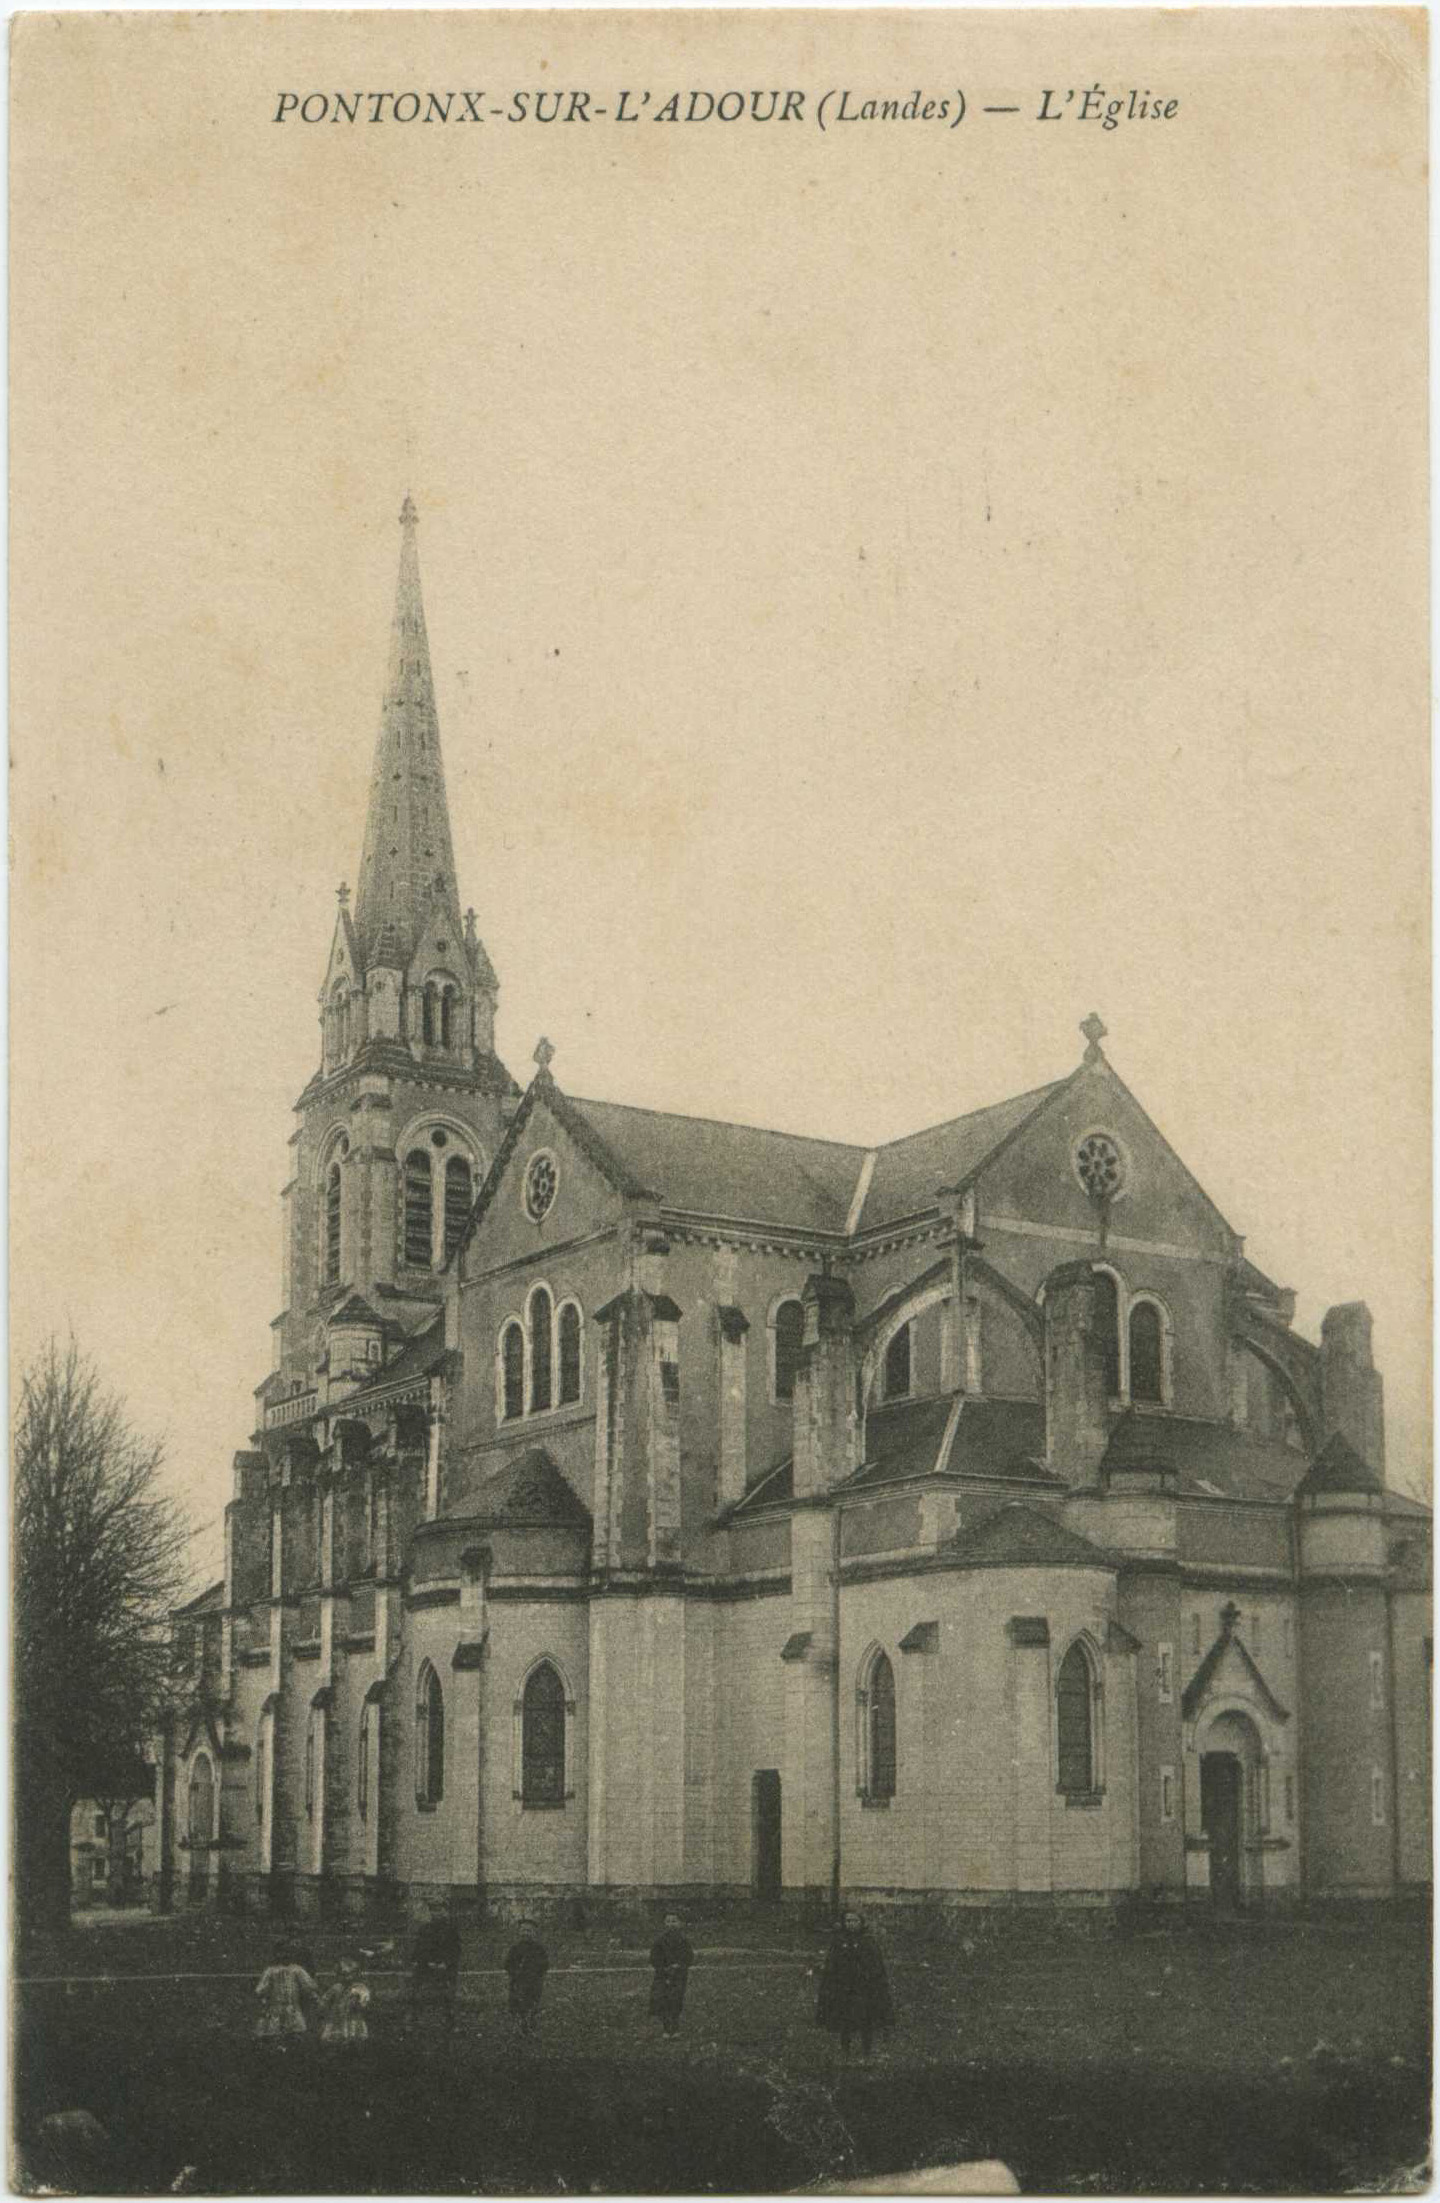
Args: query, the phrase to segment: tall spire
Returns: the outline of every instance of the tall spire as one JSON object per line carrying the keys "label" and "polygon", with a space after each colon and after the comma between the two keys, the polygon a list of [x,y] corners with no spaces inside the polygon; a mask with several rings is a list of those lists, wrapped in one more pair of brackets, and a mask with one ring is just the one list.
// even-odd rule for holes
{"label": "tall spire", "polygon": [[382,948],[386,962],[407,966],[428,914],[439,899],[458,933],[461,920],[416,543],[417,511],[408,493],[400,513],[402,539],[386,688],[374,764],[354,915],[361,956],[367,968]]}

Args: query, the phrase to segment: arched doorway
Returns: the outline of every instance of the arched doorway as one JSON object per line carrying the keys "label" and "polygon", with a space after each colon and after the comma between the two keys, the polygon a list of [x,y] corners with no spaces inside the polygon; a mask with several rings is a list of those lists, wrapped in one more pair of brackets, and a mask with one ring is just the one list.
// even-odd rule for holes
{"label": "arched doorway", "polygon": [[1264,1751],[1257,1728],[1247,1713],[1234,1710],[1219,1713],[1207,1723],[1199,1739],[1201,1827],[1209,1842],[1210,1889],[1215,1906],[1221,1910],[1237,1910],[1259,1884],[1258,1850],[1252,1848],[1263,1832]]}

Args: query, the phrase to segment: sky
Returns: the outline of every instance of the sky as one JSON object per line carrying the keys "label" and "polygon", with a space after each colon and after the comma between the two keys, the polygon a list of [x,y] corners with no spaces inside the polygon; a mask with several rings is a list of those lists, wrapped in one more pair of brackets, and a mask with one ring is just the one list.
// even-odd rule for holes
{"label": "sky", "polygon": [[[522,1082],[542,1031],[569,1091],[874,1143],[1054,1078],[1078,1060],[1080,1018],[1098,1009],[1113,1062],[1314,1334],[1327,1304],[1365,1297],[1386,1382],[1391,1480],[1429,1491],[1429,1211],[1422,87],[1401,32],[1301,14],[1247,17],[1087,18],[1085,76],[1180,85],[1183,128],[994,136],[502,132],[298,131],[272,123],[275,87],[332,82],[371,83],[715,82],[942,84],[959,71],[947,18],[711,21],[489,18],[480,56],[464,18],[29,18],[16,48],[14,283],[12,1353],[71,1325],[145,1428],[163,1432],[207,1569],[269,1351],[292,1105],[318,1060],[317,1004],[340,881],[356,878],[406,489],[413,492],[460,885],[501,979],[498,1048]],[[1071,18],[972,22],[961,41],[968,80],[1020,98],[1079,63]],[[1290,85],[1284,132],[1266,106],[1274,70]]]}

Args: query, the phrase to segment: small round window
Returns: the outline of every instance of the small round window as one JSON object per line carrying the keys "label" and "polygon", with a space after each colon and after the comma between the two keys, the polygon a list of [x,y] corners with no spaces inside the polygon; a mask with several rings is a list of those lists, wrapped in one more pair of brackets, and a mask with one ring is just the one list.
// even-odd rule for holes
{"label": "small round window", "polygon": [[1077,1143],[1074,1154],[1074,1168],[1081,1185],[1089,1198],[1096,1203],[1111,1201],[1121,1192],[1125,1181],[1125,1163],[1119,1143],[1105,1131],[1093,1131],[1084,1135]]}
{"label": "small round window", "polygon": [[538,1224],[553,1206],[558,1184],[558,1168],[553,1154],[543,1150],[532,1155],[526,1169],[524,1184],[524,1207],[529,1217]]}

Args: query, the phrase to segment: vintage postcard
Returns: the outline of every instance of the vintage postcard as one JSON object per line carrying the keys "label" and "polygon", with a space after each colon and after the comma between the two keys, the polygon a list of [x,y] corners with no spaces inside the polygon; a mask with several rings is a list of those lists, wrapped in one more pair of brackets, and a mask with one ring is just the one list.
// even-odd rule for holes
{"label": "vintage postcard", "polygon": [[1431,1802],[1429,870],[1425,15],[1337,10],[18,14],[11,23],[13,2183],[28,2193],[1273,2192],[1420,2188],[1429,2151]]}

